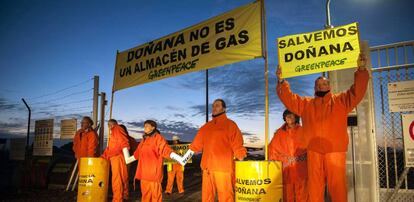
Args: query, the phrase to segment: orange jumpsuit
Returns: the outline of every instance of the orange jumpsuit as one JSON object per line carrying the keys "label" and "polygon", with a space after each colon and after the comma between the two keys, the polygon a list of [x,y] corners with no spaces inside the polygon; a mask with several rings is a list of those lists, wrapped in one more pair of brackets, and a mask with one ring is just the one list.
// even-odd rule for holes
{"label": "orange jumpsuit", "polygon": [[180,193],[184,193],[183,181],[184,179],[184,167],[177,163],[173,163],[166,166],[171,166],[171,170],[168,170],[168,177],[166,189],[165,193],[172,193],[173,186],[174,182],[174,178],[177,177],[176,182],[179,194]]}
{"label": "orange jumpsuit", "polygon": [[202,202],[213,202],[217,191],[218,195],[218,199],[220,202],[229,201],[234,202],[234,191],[235,179],[234,170],[235,168],[234,157],[241,159],[245,157],[247,152],[243,145],[243,140],[241,132],[236,124],[231,120],[227,118],[226,114],[222,114],[202,126],[198,132],[189,148],[195,152],[201,152],[202,150],[201,168],[203,172],[202,185]]}
{"label": "orange jumpsuit", "polygon": [[97,134],[94,130],[90,129],[86,131],[85,131],[81,129],[76,132],[76,133],[74,137],[73,144],[73,150],[75,154],[75,158],[77,159],[78,163],[78,169],[80,169],[80,158],[85,157],[96,157],[96,149],[98,145],[98,138]]}
{"label": "orange jumpsuit", "polygon": [[102,155],[102,157],[110,161],[112,177],[113,202],[126,200],[129,196],[128,187],[128,173],[126,164],[122,150],[125,147],[129,149],[128,137],[126,133],[119,125],[115,125],[111,130],[111,135],[109,141],[108,147],[107,147]]}
{"label": "orange jumpsuit", "polygon": [[357,70],[354,76],[354,83],[347,92],[336,94],[328,93],[323,97],[307,98],[301,97],[291,92],[288,82],[279,83],[277,87],[277,93],[280,99],[289,110],[302,118],[303,126],[303,133],[308,152],[308,188],[310,201],[324,201],[324,191],[326,180],[332,201],[338,202],[347,201],[346,167],[345,162],[348,143],[347,124],[347,115],[363,98],[366,90],[369,78],[369,74],[367,70]]}
{"label": "orange jumpsuit", "polygon": [[76,133],[74,137],[73,144],[73,150],[75,154],[76,159],[78,159],[82,157],[95,157],[96,155],[96,150],[98,143],[98,138],[97,134],[93,129],[86,131],[85,131],[81,129],[76,132]]}
{"label": "orange jumpsuit", "polygon": [[301,126],[297,125],[293,128],[287,128],[286,124],[279,128],[276,132],[273,137],[269,145],[268,151],[269,155],[269,160],[274,160],[281,161],[283,165],[283,187],[284,195],[283,197],[285,202],[306,202],[308,193],[306,189],[307,175],[306,150],[301,142],[300,132]]}
{"label": "orange jumpsuit", "polygon": [[170,155],[173,151],[169,146],[167,142],[158,132],[152,135],[143,139],[139,144],[135,152],[134,151],[134,156],[138,161],[137,169],[136,171],[135,178],[141,181],[142,202],[162,202],[162,189],[161,184],[163,177],[163,158],[170,158]]}

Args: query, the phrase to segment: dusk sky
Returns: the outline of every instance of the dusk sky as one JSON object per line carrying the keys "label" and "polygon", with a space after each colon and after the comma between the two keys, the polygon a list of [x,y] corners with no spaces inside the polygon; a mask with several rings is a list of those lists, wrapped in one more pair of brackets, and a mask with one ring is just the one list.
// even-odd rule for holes
{"label": "dusk sky", "polygon": [[[100,78],[100,90],[107,93],[108,109],[112,87],[116,50],[122,51],[159,38],[251,2],[250,0],[226,1],[222,0],[200,1],[126,1],[58,1],[0,0],[0,138],[22,137],[26,134],[27,120],[27,111],[20,98],[26,98],[33,111],[32,120],[55,118],[55,122],[59,122],[63,118],[72,118],[90,114],[92,103],[92,77],[97,74]],[[199,128],[205,121],[205,72],[201,71],[138,86],[115,92],[113,117],[125,123],[134,137],[140,138],[143,124],[146,119],[155,119],[160,126],[160,130],[168,140],[174,134],[181,136],[184,141],[191,141]],[[256,59],[209,70],[210,103],[217,98],[223,98],[228,104],[228,117],[236,122],[244,134],[245,142],[252,144],[264,144],[264,59]],[[361,40],[367,40],[371,46],[410,40],[414,40],[414,2],[410,0],[331,0],[332,25],[338,26],[355,22],[359,23]],[[281,113],[285,110],[275,93],[275,68],[277,61],[276,38],[283,36],[323,29],[325,22],[325,1],[315,0],[291,0],[287,1],[267,0],[265,5],[267,22],[267,33],[270,74],[269,80],[270,108],[270,139],[275,131],[282,123]],[[313,82],[317,74],[289,79],[294,91],[300,95],[313,96]]]}

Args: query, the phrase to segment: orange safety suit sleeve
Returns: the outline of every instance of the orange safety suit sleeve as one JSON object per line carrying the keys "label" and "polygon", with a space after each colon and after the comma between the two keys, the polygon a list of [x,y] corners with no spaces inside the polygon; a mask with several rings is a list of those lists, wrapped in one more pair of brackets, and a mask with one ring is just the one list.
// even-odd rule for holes
{"label": "orange safety suit sleeve", "polygon": [[164,158],[170,159],[170,155],[173,151],[169,145],[168,144],[166,140],[160,135],[158,136],[159,138],[157,142],[158,148],[158,150],[159,154]]}
{"label": "orange safety suit sleeve", "polygon": [[109,160],[108,150],[110,149],[106,148],[102,154],[101,157],[105,159]]}
{"label": "orange safety suit sleeve", "polygon": [[96,133],[97,132],[92,132],[92,135],[89,136],[88,143],[87,155],[90,157],[95,157],[96,155],[96,149],[98,145],[98,137]]}
{"label": "orange safety suit sleeve", "polygon": [[277,137],[278,133],[276,132],[270,143],[268,148],[268,152],[269,160],[274,160],[279,161],[286,162],[287,159],[284,156],[283,158],[282,152],[280,149],[281,144],[279,140],[281,139]]}
{"label": "orange safety suit sleeve", "polygon": [[301,116],[303,112],[306,101],[306,98],[304,98],[296,94],[291,91],[290,86],[287,80],[283,80],[285,81],[282,83],[278,82],[276,90],[279,97],[282,102],[290,111],[299,116]]}
{"label": "orange safety suit sleeve", "polygon": [[367,70],[357,70],[354,74],[354,84],[351,86],[349,90],[340,94],[339,97],[341,101],[346,107],[348,112],[352,111],[352,110],[363,98],[364,97],[369,79],[369,74]]}
{"label": "orange safety suit sleeve", "polygon": [[138,145],[136,149],[137,150],[135,150],[133,155],[136,160],[140,159],[139,158],[139,156],[141,148],[139,147],[142,145],[140,145],[142,141],[138,144]]}
{"label": "orange safety suit sleeve", "polygon": [[203,150],[203,146],[204,142],[203,141],[204,127],[202,127],[197,133],[194,139],[193,140],[193,141],[189,147],[189,149],[190,149],[195,152],[201,152]]}
{"label": "orange safety suit sleeve", "polygon": [[240,130],[237,126],[236,124],[231,124],[230,128],[231,136],[231,146],[233,153],[234,156],[238,159],[243,159],[245,156],[246,158],[247,151],[245,147],[243,145],[243,139],[242,134]]}

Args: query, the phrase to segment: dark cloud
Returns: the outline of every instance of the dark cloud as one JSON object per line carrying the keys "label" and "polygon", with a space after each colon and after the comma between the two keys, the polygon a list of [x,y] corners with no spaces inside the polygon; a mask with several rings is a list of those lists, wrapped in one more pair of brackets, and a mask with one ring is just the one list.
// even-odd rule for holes
{"label": "dark cloud", "polygon": [[[166,139],[171,139],[172,135],[177,135],[181,137],[183,141],[192,141],[197,133],[200,127],[187,122],[180,121],[160,120],[161,121],[156,120],[157,124],[157,126],[160,131]],[[129,122],[123,123],[127,125],[129,131],[131,132],[143,134],[143,130],[142,130],[144,122],[145,121],[133,121]],[[251,133],[242,131],[243,136],[247,137],[248,142],[250,143],[254,143],[260,140],[257,136],[256,134]]]}
{"label": "dark cloud", "polygon": [[247,139],[246,137],[247,141],[246,143],[250,143],[253,144],[251,143],[256,143],[260,141],[260,137],[259,139],[257,136],[248,136]]}
{"label": "dark cloud", "polygon": [[[264,67],[263,62],[251,61],[250,62],[238,63],[219,68],[211,69],[209,71],[209,90],[210,102],[216,98],[222,98],[227,102],[228,112],[240,117],[253,116],[261,116],[264,114],[265,100]],[[314,78],[310,77],[297,77],[288,80],[291,85],[293,92],[303,96],[306,95],[311,95],[313,90],[313,82]],[[269,105],[270,111],[282,111],[284,107],[278,98],[275,91],[276,81],[275,68],[270,68],[269,73]],[[205,73],[201,72],[190,77],[180,80],[181,87],[187,89],[199,90],[205,86]],[[205,105],[203,104],[189,106],[192,111],[192,116],[198,116],[205,115]],[[211,103],[209,107],[211,108]],[[268,65],[272,66],[276,65]]]}
{"label": "dark cloud", "polygon": [[[199,128],[190,123],[182,121],[157,120],[155,120],[157,123],[157,127],[164,136],[168,139],[170,139],[173,135],[177,135],[181,137],[183,141],[191,141],[197,132]],[[130,122],[126,122],[127,126],[133,128],[143,128],[144,122],[145,121],[132,121]],[[132,129],[136,132],[142,133],[144,131],[137,129]]]}
{"label": "dark cloud", "polygon": [[[192,105],[194,106],[190,106],[190,109],[192,113],[191,116],[199,116],[204,115],[205,117],[205,105]],[[211,111],[211,104],[209,104],[209,111]]]}
{"label": "dark cloud", "polygon": [[174,114],[174,117],[179,118],[184,118],[187,116],[185,114],[181,114],[178,113]]}
{"label": "dark cloud", "polygon": [[28,121],[26,119],[19,117],[9,117],[8,120],[12,122],[23,122]]}
{"label": "dark cloud", "polygon": [[[4,136],[10,137],[10,135],[15,135],[13,136],[25,134],[27,132],[21,132],[27,130],[27,119],[18,117],[9,117],[7,122],[0,121],[0,136],[2,137],[6,137]],[[78,120],[80,120],[83,116],[88,115],[90,114],[86,113],[74,113],[63,115],[56,115],[52,113],[44,113],[46,114],[38,115],[36,114],[32,115],[30,131],[34,131],[35,124],[36,120],[47,119],[54,119],[54,130],[55,134],[59,134],[60,132],[60,124],[61,120],[74,118]]]}
{"label": "dark cloud", "polygon": [[[61,120],[66,119],[71,119],[73,118],[78,120],[79,121],[82,117],[86,115],[90,115],[90,113],[72,113],[64,115],[56,115],[53,113],[49,112],[45,112],[41,114],[37,114],[37,113],[32,115],[30,131],[34,131],[35,124],[36,120],[49,119],[53,119],[54,121],[54,133],[56,134],[60,134],[60,126]],[[11,117],[7,119],[11,122],[0,122],[0,135],[3,136],[8,134],[12,134],[16,135],[20,134],[20,132],[16,133],[16,131],[20,131],[28,129],[27,128],[27,119],[21,118]]]}
{"label": "dark cloud", "polygon": [[54,113],[50,111],[36,111],[34,114],[41,116],[54,116]]}
{"label": "dark cloud", "polygon": [[81,119],[85,116],[89,115],[91,114],[81,113],[71,113],[73,114],[60,115],[56,115],[49,118],[55,119],[54,120],[54,126],[55,132],[60,134],[61,120],[70,119],[76,119],[78,123],[79,123]]}
{"label": "dark cloud", "polygon": [[183,110],[181,108],[169,105],[165,107],[167,109],[173,111],[178,111]]}
{"label": "dark cloud", "polygon": [[257,135],[252,133],[246,132],[242,132],[243,136],[254,136]]}
{"label": "dark cloud", "polygon": [[82,119],[82,117],[90,115],[90,113],[86,112],[84,113],[75,113],[63,115],[57,115],[53,117],[55,120],[59,120],[59,121],[63,119],[69,119],[74,118],[78,120]]}
{"label": "dark cloud", "polygon": [[20,103],[14,103],[4,98],[0,97],[0,111],[5,111],[20,110],[24,110],[26,109],[23,103],[19,104]]}
{"label": "dark cloud", "polygon": [[17,122],[10,123],[6,122],[0,122],[0,137],[4,138],[8,138],[15,137],[18,135],[22,135],[27,134],[19,131],[23,131],[27,126],[27,123]]}
{"label": "dark cloud", "polygon": [[7,132],[9,131],[4,131],[0,129],[0,138],[10,139],[13,138],[21,138],[26,137],[26,133],[18,133],[20,134],[12,133]]}
{"label": "dark cloud", "polygon": [[1,129],[10,128],[16,128],[21,127],[24,125],[20,123],[10,123],[0,122],[0,127]]}
{"label": "dark cloud", "polygon": [[[143,128],[144,122],[145,121],[129,121],[131,122],[126,122],[126,124],[130,126],[135,127]],[[124,122],[123,124],[125,124]]]}

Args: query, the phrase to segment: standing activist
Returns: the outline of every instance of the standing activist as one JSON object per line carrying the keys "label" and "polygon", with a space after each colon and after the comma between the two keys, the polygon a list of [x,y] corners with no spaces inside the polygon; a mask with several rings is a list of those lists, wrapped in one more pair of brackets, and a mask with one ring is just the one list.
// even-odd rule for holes
{"label": "standing activist", "polygon": [[96,157],[96,151],[98,144],[98,136],[95,130],[94,131],[92,127],[93,125],[93,121],[90,117],[86,116],[82,118],[81,123],[81,129],[78,130],[75,134],[73,142],[73,150],[75,154],[75,157],[79,163],[78,168],[80,168],[80,158],[85,157]]}
{"label": "standing activist", "polygon": [[[174,178],[176,178],[176,182],[177,188],[179,193],[182,194],[184,193],[184,188],[183,184],[184,178],[184,166],[183,166],[178,163],[169,163],[168,162],[167,167],[168,178],[165,193],[167,194],[171,194],[172,192],[174,182]],[[175,134],[172,138],[173,144],[174,145],[180,144],[179,143],[180,138],[176,135]]]}
{"label": "standing activist", "polygon": [[283,119],[285,122],[275,133],[268,147],[268,152],[269,160],[281,161],[283,166],[283,202],[306,202],[308,193],[306,189],[307,177],[307,173],[306,150],[303,145],[303,141],[301,132],[300,119],[300,117],[286,109],[283,113]]}
{"label": "standing activist", "polygon": [[369,78],[369,74],[366,68],[366,56],[361,53],[358,59],[358,68],[354,75],[354,84],[345,92],[334,94],[330,92],[331,88],[328,78],[320,77],[315,80],[315,97],[302,97],[291,92],[290,85],[286,80],[282,79],[281,70],[282,67],[278,67],[276,74],[278,81],[276,92],[280,99],[288,110],[300,116],[303,122],[303,134],[307,148],[308,164],[308,187],[310,201],[324,201],[324,193],[326,183],[332,201],[339,202],[347,202],[346,163],[346,154],[348,145],[347,122],[347,115],[363,98],[366,91]]}
{"label": "standing activist", "polygon": [[113,202],[116,202],[126,200],[129,198],[128,180],[128,173],[127,168],[124,157],[123,152],[124,149],[128,150],[130,148],[129,143],[128,136],[125,130],[118,124],[116,120],[110,119],[108,122],[108,127],[111,132],[110,134],[108,146],[105,150],[101,157],[106,159],[110,161],[111,170],[112,176],[112,180]]}
{"label": "standing activist", "polygon": [[157,128],[156,122],[152,120],[146,120],[144,123],[144,131],[143,140],[139,144],[133,155],[134,156],[129,156],[129,153],[127,149],[123,150],[126,162],[128,164],[138,159],[137,171],[136,169],[135,179],[140,180],[142,196],[141,202],[162,202],[162,189],[161,184],[163,177],[163,158],[172,159],[178,162],[182,162],[181,156],[177,155],[170,147],[165,139]]}
{"label": "standing activist", "polygon": [[234,202],[235,172],[235,164],[234,159],[243,160],[246,156],[247,152],[245,147],[243,147],[243,138],[240,130],[235,122],[227,118],[226,113],[226,103],[221,99],[217,99],[213,102],[212,111],[213,119],[202,126],[196,135],[187,152],[183,158],[185,162],[192,156],[194,152],[202,152],[201,166],[202,172],[202,202],[214,202],[217,193],[219,202]]}

